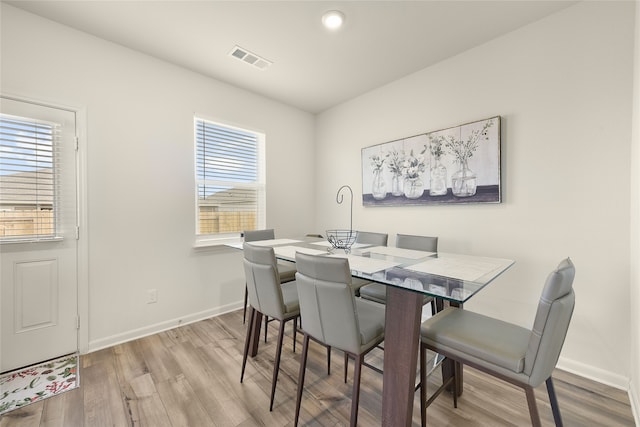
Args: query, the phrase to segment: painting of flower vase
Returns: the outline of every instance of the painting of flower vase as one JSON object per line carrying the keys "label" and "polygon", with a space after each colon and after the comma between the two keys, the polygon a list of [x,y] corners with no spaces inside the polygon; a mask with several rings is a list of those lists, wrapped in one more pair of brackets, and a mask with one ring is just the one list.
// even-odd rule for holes
{"label": "painting of flower vase", "polygon": [[501,203],[500,145],[500,115],[490,118],[362,148],[362,160],[363,206],[390,206],[444,204]]}

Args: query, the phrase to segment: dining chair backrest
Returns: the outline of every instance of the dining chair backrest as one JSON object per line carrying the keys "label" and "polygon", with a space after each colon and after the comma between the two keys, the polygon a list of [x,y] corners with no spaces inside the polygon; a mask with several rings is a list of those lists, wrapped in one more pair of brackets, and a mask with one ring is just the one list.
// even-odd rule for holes
{"label": "dining chair backrest", "polygon": [[385,233],[369,232],[358,231],[356,239],[356,243],[367,244],[378,246],[387,246],[388,238],[388,234]]}
{"label": "dining chair backrest", "polygon": [[296,256],[297,273],[296,277],[302,324],[304,331],[314,338],[327,345],[352,353],[359,354],[361,342],[354,294],[350,286],[351,276],[348,259],[309,255],[298,252]]}
{"label": "dining chair backrest", "polygon": [[413,235],[401,234],[397,234],[396,239],[396,248],[408,249],[432,252],[437,252],[438,237],[425,236]]}
{"label": "dining chair backrest", "polygon": [[262,247],[244,243],[243,248],[244,258],[243,262],[246,280],[249,302],[255,309],[265,315],[279,319],[283,319],[285,310],[281,285],[274,250],[272,247]]}
{"label": "dining chair backrest", "polygon": [[248,242],[264,240],[270,240],[275,239],[275,234],[274,229],[264,229],[262,230],[246,230],[243,232],[244,238],[244,242]]}
{"label": "dining chair backrest", "polygon": [[566,335],[575,304],[575,294],[572,287],[575,274],[575,268],[571,260],[568,258],[560,262],[556,269],[549,274],[540,298],[525,358],[524,373],[529,376],[529,385],[537,386],[550,377],[559,357]]}

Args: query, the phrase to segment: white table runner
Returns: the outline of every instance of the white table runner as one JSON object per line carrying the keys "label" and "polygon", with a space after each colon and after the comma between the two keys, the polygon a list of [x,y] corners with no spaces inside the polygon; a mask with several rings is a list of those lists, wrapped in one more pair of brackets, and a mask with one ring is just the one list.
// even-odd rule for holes
{"label": "white table runner", "polygon": [[401,263],[384,260],[338,253],[330,255],[331,257],[344,258],[348,258],[350,269],[362,272],[366,274],[372,274],[398,265]]}
{"label": "white table runner", "polygon": [[507,260],[476,257],[467,257],[462,256],[458,257],[447,257],[435,258],[405,267],[405,269],[468,281],[476,281],[483,276],[497,269],[503,268],[505,262],[510,262]]}
{"label": "white table runner", "polygon": [[367,248],[365,252],[369,252],[373,253],[393,256],[410,259],[418,259],[434,255],[434,252],[430,252],[415,250],[401,248],[381,246],[376,246],[371,248]]}

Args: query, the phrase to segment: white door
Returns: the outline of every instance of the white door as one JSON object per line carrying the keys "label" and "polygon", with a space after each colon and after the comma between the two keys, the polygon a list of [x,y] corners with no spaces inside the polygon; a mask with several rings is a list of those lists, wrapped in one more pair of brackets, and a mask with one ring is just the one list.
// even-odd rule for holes
{"label": "white door", "polygon": [[0,97],[0,334],[0,373],[77,351],[78,345],[77,266],[77,244],[76,125],[74,112]]}

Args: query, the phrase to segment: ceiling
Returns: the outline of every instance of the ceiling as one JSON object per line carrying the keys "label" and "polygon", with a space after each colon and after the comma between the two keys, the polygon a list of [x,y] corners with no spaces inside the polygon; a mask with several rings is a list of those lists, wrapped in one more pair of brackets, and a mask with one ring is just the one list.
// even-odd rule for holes
{"label": "ceiling", "polygon": [[[113,42],[312,113],[317,113],[469,49],[570,6],[576,1],[482,1],[217,1],[33,1],[4,1],[14,6]],[[229,55],[235,44],[274,63],[265,70],[260,70]],[[325,11],[339,9],[346,15],[345,25],[339,31],[331,32],[321,26],[321,16]]]}

